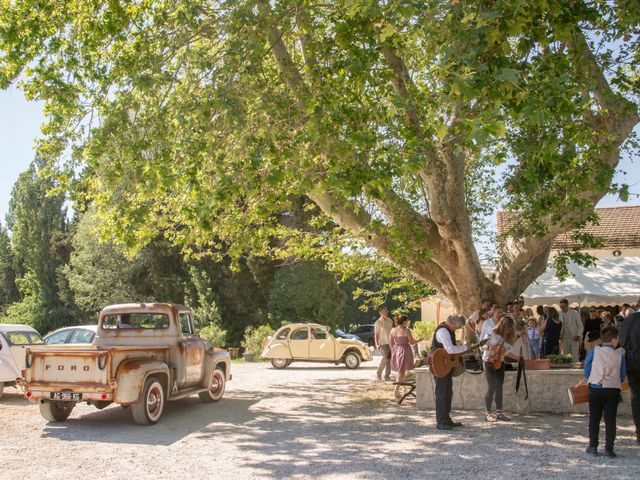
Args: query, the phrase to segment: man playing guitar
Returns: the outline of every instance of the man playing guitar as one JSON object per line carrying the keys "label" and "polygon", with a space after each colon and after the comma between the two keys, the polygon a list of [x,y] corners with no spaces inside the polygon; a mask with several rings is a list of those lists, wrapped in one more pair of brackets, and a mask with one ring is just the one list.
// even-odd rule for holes
{"label": "man playing guitar", "polygon": [[[438,430],[450,430],[454,427],[460,427],[463,423],[454,422],[450,416],[453,392],[453,371],[442,377],[434,376],[435,382],[435,391],[436,421]],[[461,328],[465,325],[465,319],[463,315],[453,314],[448,316],[447,320],[439,325],[435,331],[432,343],[432,348],[444,348],[450,354],[455,354],[464,352],[468,349],[466,345],[456,346],[455,331]]]}

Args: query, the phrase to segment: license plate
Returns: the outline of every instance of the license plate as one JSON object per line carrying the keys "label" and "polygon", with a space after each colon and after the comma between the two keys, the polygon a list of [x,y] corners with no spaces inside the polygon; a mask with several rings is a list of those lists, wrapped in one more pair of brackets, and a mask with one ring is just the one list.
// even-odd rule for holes
{"label": "license plate", "polygon": [[51,400],[68,401],[82,401],[82,393],[68,392],[51,392]]}

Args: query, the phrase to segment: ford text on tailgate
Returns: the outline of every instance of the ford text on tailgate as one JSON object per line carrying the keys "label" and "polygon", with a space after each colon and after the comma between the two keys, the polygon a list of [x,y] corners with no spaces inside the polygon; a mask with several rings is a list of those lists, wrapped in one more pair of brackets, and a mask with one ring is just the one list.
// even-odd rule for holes
{"label": "ford text on tailgate", "polygon": [[97,333],[93,345],[53,345],[33,347],[27,351],[25,376],[21,380],[27,398],[39,404],[41,414],[49,423],[67,420],[77,402],[84,401],[101,409],[112,403],[129,406],[134,422],[143,425],[155,424],[162,415],[166,402],[196,394],[205,402],[216,402],[222,398],[227,381],[231,378],[229,357],[226,351],[215,348],[196,334],[193,328],[192,312],[186,307],[170,304],[125,304],[106,307],[100,314]]}

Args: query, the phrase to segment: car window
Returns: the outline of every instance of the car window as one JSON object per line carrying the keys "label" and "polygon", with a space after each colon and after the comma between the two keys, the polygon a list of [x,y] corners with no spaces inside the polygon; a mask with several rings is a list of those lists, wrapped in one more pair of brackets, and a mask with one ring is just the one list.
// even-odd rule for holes
{"label": "car window", "polygon": [[290,331],[290,328],[286,328],[282,330],[276,335],[276,339],[281,340],[283,340],[287,338]]}
{"label": "car window", "polygon": [[31,339],[31,343],[34,344],[43,344],[44,342],[42,338],[39,334],[35,333],[29,333],[29,335]]}
{"label": "car window", "polygon": [[69,330],[65,330],[57,332],[56,332],[50,335],[47,339],[47,344],[61,344],[66,343],[68,337],[70,332]]}
{"label": "car window", "polygon": [[179,317],[181,326],[181,332],[184,334],[191,334],[193,333],[190,316],[188,313],[184,312],[183,313],[179,313]]}
{"label": "car window", "polygon": [[164,329],[169,327],[169,318],[167,314],[153,313],[123,313],[121,314],[109,314],[105,315],[102,325],[102,329],[127,329],[131,328],[142,329]]}
{"label": "car window", "polygon": [[27,345],[32,343],[31,338],[28,332],[5,332],[4,335],[8,342],[12,345]]}
{"label": "car window", "polygon": [[70,338],[69,343],[91,343],[93,340],[94,332],[84,329],[75,329],[72,334]]}
{"label": "car window", "polygon": [[308,329],[307,327],[303,327],[293,332],[291,336],[291,340],[307,340],[308,338]]}
{"label": "car window", "polygon": [[325,340],[328,338],[328,334],[326,330],[322,328],[318,327],[313,327],[312,330],[312,338],[318,340]]}

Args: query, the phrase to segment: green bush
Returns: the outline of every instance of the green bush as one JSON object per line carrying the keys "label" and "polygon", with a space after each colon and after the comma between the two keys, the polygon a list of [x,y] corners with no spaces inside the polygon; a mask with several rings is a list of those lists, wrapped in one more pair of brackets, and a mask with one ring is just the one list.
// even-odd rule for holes
{"label": "green bush", "polygon": [[225,345],[227,332],[221,328],[218,324],[211,323],[199,331],[200,336],[204,338],[210,342],[212,346],[217,347],[222,347]]}
{"label": "green bush", "polygon": [[574,362],[573,358],[571,354],[562,354],[554,355],[556,354],[551,354],[544,357],[548,359],[549,359],[551,363],[560,364],[565,364],[572,363]]}
{"label": "green bush", "polygon": [[267,325],[263,325],[256,328],[252,327],[248,327],[245,331],[245,333],[242,345],[245,349],[245,353],[251,353],[259,357],[265,345],[266,345],[267,339],[275,333],[274,329]]}
{"label": "green bush", "polygon": [[427,322],[419,321],[414,323],[412,327],[412,331],[414,338],[426,341],[430,341],[432,338],[436,328],[435,322]]}

